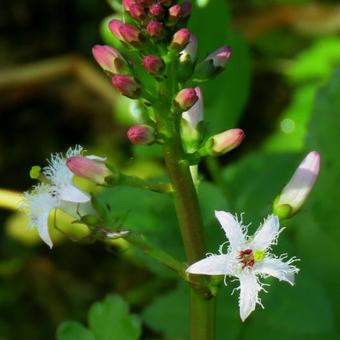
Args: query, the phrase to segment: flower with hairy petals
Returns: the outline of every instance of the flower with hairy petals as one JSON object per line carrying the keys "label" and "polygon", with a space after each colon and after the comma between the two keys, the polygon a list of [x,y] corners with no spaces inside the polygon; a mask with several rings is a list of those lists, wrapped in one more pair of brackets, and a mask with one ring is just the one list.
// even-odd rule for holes
{"label": "flower with hairy petals", "polygon": [[300,270],[292,264],[298,259],[293,258],[284,263],[286,255],[277,257],[271,253],[271,246],[276,244],[280,231],[279,220],[277,216],[273,215],[267,217],[252,238],[246,235],[246,227],[229,213],[221,211],[215,211],[215,216],[219,221],[224,231],[229,242],[228,252],[225,255],[222,250],[224,243],[220,246],[218,255],[212,254],[188,267],[187,272],[193,274],[216,275],[220,275],[236,277],[240,282],[240,286],[236,289],[240,291],[239,303],[240,311],[240,316],[243,322],[255,309],[257,303],[262,306],[258,293],[264,289],[258,277],[264,277],[271,276],[294,285],[294,276]]}
{"label": "flower with hairy petals", "polygon": [[75,186],[72,181],[73,177],[73,173],[68,168],[66,162],[67,158],[80,156],[83,150],[82,146],[76,146],[74,149],[70,148],[65,155],[59,153],[53,154],[48,162],[50,164],[42,170],[42,174],[45,178],[47,183],[40,183],[34,187],[31,191],[24,193],[24,199],[18,208],[28,215],[30,222],[30,226],[36,228],[41,239],[52,249],[53,244],[48,231],[48,219],[50,212],[54,209],[60,209],[66,212],[73,217],[77,217],[77,212],[79,209],[87,212],[91,206],[90,203],[90,195],[82,191]]}

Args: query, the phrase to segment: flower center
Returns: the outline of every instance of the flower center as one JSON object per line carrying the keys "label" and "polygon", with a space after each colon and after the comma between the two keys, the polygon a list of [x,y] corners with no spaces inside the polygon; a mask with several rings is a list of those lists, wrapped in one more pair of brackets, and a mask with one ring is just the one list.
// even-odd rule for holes
{"label": "flower center", "polygon": [[240,262],[242,265],[242,269],[246,268],[244,267],[248,267],[252,268],[255,262],[253,251],[252,249],[246,249],[239,252],[239,257]]}
{"label": "flower center", "polygon": [[242,269],[244,269],[246,267],[252,268],[254,265],[256,261],[260,261],[264,259],[265,255],[265,251],[261,250],[257,250],[253,251],[252,249],[246,249],[239,252],[239,256],[238,258],[240,262],[242,265]]}

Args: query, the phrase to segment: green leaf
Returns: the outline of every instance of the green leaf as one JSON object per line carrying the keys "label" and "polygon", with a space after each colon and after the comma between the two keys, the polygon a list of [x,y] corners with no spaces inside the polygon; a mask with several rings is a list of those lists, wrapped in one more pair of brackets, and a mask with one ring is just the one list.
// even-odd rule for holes
{"label": "green leaf", "polygon": [[90,328],[95,335],[96,340],[131,340],[138,339],[141,334],[141,327],[139,319],[135,316],[130,314],[128,306],[119,296],[108,295],[103,301],[95,303],[90,309],[88,318]]}
{"label": "green leaf", "polygon": [[82,340],[96,340],[96,339],[92,332],[79,323],[78,322],[66,321],[61,324],[58,328],[57,333],[57,340],[73,340],[77,339]]}
{"label": "green leaf", "polygon": [[[199,52],[201,59],[218,48],[224,45],[230,45],[233,50],[233,55],[228,63],[224,72],[216,78],[202,85],[205,104],[205,116],[209,133],[215,133],[234,126],[238,121],[246,102],[248,98],[250,83],[250,59],[248,49],[244,40],[238,33],[233,32],[228,28],[229,24],[229,12],[226,4],[222,1],[210,1],[205,7],[201,8],[194,6],[192,17],[189,24],[190,29],[198,38],[198,42]],[[207,18],[214,18],[214,23],[208,23]]]}

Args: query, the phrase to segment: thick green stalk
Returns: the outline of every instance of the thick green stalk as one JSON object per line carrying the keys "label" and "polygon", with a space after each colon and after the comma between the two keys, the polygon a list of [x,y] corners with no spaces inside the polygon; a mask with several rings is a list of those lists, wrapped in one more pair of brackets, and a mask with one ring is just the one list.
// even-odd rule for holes
{"label": "thick green stalk", "polygon": [[[179,132],[179,128],[175,126],[172,132],[172,137],[165,143],[164,150],[165,160],[171,182],[173,186],[174,192],[175,205],[187,259],[190,264],[204,257],[206,251],[203,232],[203,225],[197,196],[190,172],[189,167],[189,163],[183,159],[183,151]],[[206,278],[193,275],[191,279],[192,285],[190,295],[190,340],[210,340],[214,339],[214,300],[210,294],[205,294],[195,288],[203,284]]]}

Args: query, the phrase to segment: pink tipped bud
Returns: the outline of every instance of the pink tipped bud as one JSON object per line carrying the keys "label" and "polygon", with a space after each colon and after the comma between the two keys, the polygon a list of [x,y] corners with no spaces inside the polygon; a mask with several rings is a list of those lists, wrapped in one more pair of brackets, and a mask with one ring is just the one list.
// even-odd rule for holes
{"label": "pink tipped bud", "polygon": [[190,1],[184,1],[182,5],[182,18],[186,18],[190,16],[192,9],[192,5]]}
{"label": "pink tipped bud", "polygon": [[174,99],[174,103],[176,107],[180,109],[182,111],[186,111],[190,109],[197,101],[199,98],[195,89],[196,88],[186,88],[178,92],[178,93]]}
{"label": "pink tipped bud", "polygon": [[146,71],[151,74],[156,75],[160,75],[164,69],[165,65],[163,61],[160,57],[152,55],[148,55],[143,58],[143,65]]}
{"label": "pink tipped bud", "polygon": [[182,13],[182,9],[181,5],[177,4],[172,6],[169,9],[169,21],[172,23],[176,23],[181,17]]}
{"label": "pink tipped bud", "polygon": [[223,71],[226,64],[230,58],[232,51],[229,46],[225,46],[218,49],[212,53],[202,62],[196,67],[194,76],[194,80],[199,82],[203,82],[213,78]]}
{"label": "pink tipped bud", "polygon": [[98,184],[105,184],[105,178],[111,175],[111,171],[106,167],[105,163],[105,159],[99,157],[93,156],[74,156],[69,158],[68,158],[66,162],[67,166],[71,171],[74,175],[88,179]]}
{"label": "pink tipped bud", "polygon": [[208,154],[217,155],[221,155],[226,153],[230,151],[239,146],[245,137],[244,131],[240,129],[231,129],[215,135],[209,138],[206,144]]}
{"label": "pink tipped bud", "polygon": [[165,32],[164,27],[162,23],[154,20],[151,20],[148,24],[146,29],[150,37],[151,37],[157,40],[160,40],[164,38]]}
{"label": "pink tipped bud", "polygon": [[182,117],[187,121],[189,125],[193,130],[197,129],[199,123],[203,121],[203,108],[204,110],[203,98],[202,93],[199,87],[197,87],[194,89],[198,99],[194,105],[187,111],[183,112]]}
{"label": "pink tipped bud", "polygon": [[170,46],[172,49],[177,50],[179,51],[184,49],[184,48],[189,42],[191,34],[189,30],[187,28],[183,28],[181,29],[175,33],[172,39]]}
{"label": "pink tipped bud", "polygon": [[138,21],[143,21],[146,17],[146,13],[143,6],[139,4],[134,4],[130,6],[130,8],[129,13],[132,18]]}
{"label": "pink tipped bud", "polygon": [[164,7],[159,3],[154,3],[156,4],[151,5],[149,9],[149,12],[151,16],[157,19],[162,19],[164,17],[165,11]]}
{"label": "pink tipped bud", "polygon": [[119,92],[125,96],[130,98],[135,99],[139,97],[141,93],[141,88],[140,86],[132,76],[126,75],[114,75],[112,78],[112,84]]}
{"label": "pink tipped bud", "polygon": [[320,167],[320,156],[318,152],[314,151],[308,154],[300,164],[290,180],[274,203],[274,211],[280,218],[288,218],[294,215],[301,207],[307,198],[314,185],[319,173]]}
{"label": "pink tipped bud", "polygon": [[232,50],[230,46],[223,46],[212,53],[205,59],[208,60],[212,60],[214,66],[217,67],[224,67],[230,58],[232,53]]}
{"label": "pink tipped bud", "polygon": [[146,125],[135,125],[131,127],[130,127],[127,133],[128,138],[132,144],[150,144],[154,142],[155,140],[155,133],[154,129],[150,126]]}
{"label": "pink tipped bud", "polygon": [[126,62],[119,52],[115,49],[109,46],[105,45],[97,45],[92,48],[92,53],[97,62],[102,68],[105,71],[112,73],[117,73],[121,72],[124,68]]}
{"label": "pink tipped bud", "polygon": [[129,12],[132,5],[136,4],[136,0],[123,0],[122,2],[124,9],[128,12]]}
{"label": "pink tipped bud", "polygon": [[115,19],[112,19],[109,24],[109,28],[114,35],[119,39],[124,42],[130,44],[134,46],[138,46],[141,44],[142,40],[142,36],[139,30],[134,26],[127,24]]}

